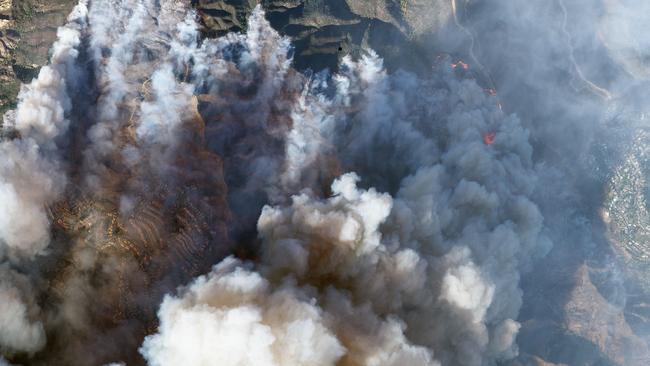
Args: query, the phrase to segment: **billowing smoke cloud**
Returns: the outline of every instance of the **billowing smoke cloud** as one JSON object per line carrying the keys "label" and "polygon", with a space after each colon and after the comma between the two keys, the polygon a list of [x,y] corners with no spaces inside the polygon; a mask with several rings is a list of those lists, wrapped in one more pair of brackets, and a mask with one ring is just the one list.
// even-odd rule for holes
{"label": "billowing smoke cloud", "polygon": [[[285,209],[266,207],[260,219],[259,230],[269,241],[262,244],[266,247],[264,272],[272,282],[231,257],[218,264],[208,276],[199,279],[185,291],[182,298],[169,297],[164,300],[159,313],[161,320],[160,334],[147,338],[141,351],[154,366],[186,362],[197,363],[281,365],[328,365],[341,364],[396,365],[401,364],[434,365],[430,350],[410,344],[403,332],[405,324],[397,318],[384,319],[372,308],[383,304],[359,303],[353,297],[365,295],[347,292],[355,290],[355,278],[374,273],[379,281],[377,290],[401,291],[380,285],[406,279],[414,284],[407,289],[415,291],[421,288],[424,267],[414,252],[382,253],[377,228],[390,212],[391,198],[373,191],[357,192],[354,175],[346,175],[334,183],[335,197],[325,202],[313,202],[305,195],[295,197],[293,206]],[[204,341],[221,346],[203,348],[192,342],[177,343],[179,335],[197,332],[196,324],[204,325],[197,331],[205,335]],[[331,285],[350,279],[349,287],[337,288]],[[362,209],[376,210],[373,215],[362,216]],[[399,297],[388,300],[399,302]],[[391,314],[390,305],[385,314]]]}
{"label": "billowing smoke cloud", "polygon": [[[504,72],[494,65],[491,51],[469,49],[470,61],[485,60],[485,66],[458,63],[449,56],[439,55],[430,71],[388,71],[372,49],[357,57],[344,56],[336,72],[302,73],[292,68],[291,41],[272,29],[259,5],[247,20],[247,32],[204,40],[188,1],[121,0],[109,2],[80,2],[58,34],[50,64],[20,93],[18,108],[5,116],[5,129],[13,131],[0,145],[0,353],[12,363],[98,365],[259,365],[476,366],[506,364],[520,355],[517,337],[528,325],[530,290],[547,286],[544,279],[536,281],[540,265],[584,260],[583,253],[562,261],[558,246],[574,240],[575,252],[586,253],[596,240],[587,205],[594,185],[584,160],[592,145],[583,139],[567,146],[567,134],[599,135],[585,126],[579,111],[616,97],[626,82],[615,78],[609,84],[590,79],[590,69],[581,67],[580,40],[574,40],[568,16],[574,10],[560,1],[550,15],[564,14],[548,43],[568,53],[562,65],[531,65],[528,71]],[[455,6],[453,22],[472,24],[461,32],[473,47],[488,34],[501,41],[491,22],[480,23],[471,14],[485,14],[485,19],[515,12],[515,4],[500,2],[494,7]],[[518,93],[523,82],[533,101],[550,102],[548,76],[568,67],[574,77],[560,93],[574,104],[537,105]],[[624,67],[638,71],[642,50],[624,41],[631,29],[606,35],[609,51],[640,56]],[[628,16],[627,5],[611,5],[599,26],[609,30]],[[520,30],[527,22],[509,14],[505,26]],[[529,57],[529,51],[515,48],[515,57]],[[521,107],[506,105],[506,101],[521,101]],[[530,40],[528,32],[515,42]],[[588,116],[602,116],[599,108]]]}
{"label": "billowing smoke cloud", "polygon": [[[540,235],[543,220],[539,211],[528,198],[536,184],[528,136],[515,117],[504,117],[493,99],[472,81],[458,80],[451,72],[442,69],[438,79],[419,81],[411,74],[386,75],[378,57],[372,54],[357,62],[345,60],[342,73],[334,77],[335,96],[312,95],[317,113],[324,107],[335,123],[325,118],[299,122],[290,133],[290,141],[306,140],[318,132],[312,146],[322,141],[322,150],[332,146],[341,153],[343,165],[368,174],[370,182],[392,187],[383,177],[389,177],[399,184],[394,200],[386,193],[356,188],[360,177],[348,173],[332,183],[332,198],[320,200],[310,191],[293,197],[290,206],[264,207],[258,223],[262,255],[258,265],[259,276],[242,264],[239,269],[224,270],[236,265],[231,259],[213,269],[212,273],[181,292],[180,298],[168,297],[160,309],[161,334],[148,338],[141,352],[155,364],[164,365],[172,353],[202,357],[216,363],[237,364],[241,359],[226,360],[217,348],[201,353],[189,344],[177,344],[172,341],[188,330],[185,316],[209,328],[220,329],[223,322],[251,306],[260,313],[253,322],[274,334],[289,326],[265,318],[266,312],[274,312],[275,297],[288,291],[295,297],[297,311],[286,307],[282,312],[302,314],[300,298],[309,299],[321,315],[318,320],[319,336],[335,340],[320,364],[435,364],[434,356],[444,364],[475,365],[516,355],[515,337],[519,326],[515,321],[520,305],[519,272],[530,260],[548,250],[548,240]],[[274,335],[263,353],[271,364],[309,364],[300,360],[281,361],[287,347],[304,347],[300,353],[313,354],[316,341],[285,346],[285,336]],[[301,171],[312,158],[313,148],[300,150],[295,142],[287,146],[288,172]],[[234,299],[216,284],[233,282],[240,278],[257,277],[263,290],[245,291]],[[498,137],[490,146],[483,141],[485,134],[496,133]],[[242,337],[242,343],[251,347],[262,339]],[[289,324],[303,320],[288,319]]]}

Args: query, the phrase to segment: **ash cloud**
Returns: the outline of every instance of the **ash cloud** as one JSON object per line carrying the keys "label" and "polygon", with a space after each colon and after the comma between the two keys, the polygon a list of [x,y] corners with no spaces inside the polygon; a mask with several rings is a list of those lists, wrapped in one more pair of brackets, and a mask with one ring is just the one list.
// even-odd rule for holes
{"label": "ash cloud", "polygon": [[[499,1],[488,7],[483,1],[456,8],[452,18],[467,39],[442,44],[451,48],[472,45],[467,56],[484,61],[465,70],[450,56],[440,56],[429,71],[387,71],[380,56],[368,49],[359,57],[344,56],[336,73],[304,74],[292,68],[291,41],[272,29],[259,5],[247,19],[247,32],[204,40],[189,3],[181,1],[124,0],[111,2],[80,2],[58,34],[49,65],[20,93],[18,109],[5,115],[5,128],[16,131],[0,143],[0,309],[0,352],[9,362],[22,364],[277,365],[450,365],[475,366],[506,364],[521,355],[517,339],[537,309],[531,294],[549,284],[539,266],[560,265],[566,268],[593,257],[586,254],[604,242],[591,208],[603,176],[593,176],[593,144],[602,132],[607,108],[627,108],[619,96],[633,89],[627,75],[592,81],[591,76],[604,65],[585,63],[582,55],[589,42],[570,22],[577,10],[560,0],[551,5]],[[607,30],[628,18],[630,3],[607,3],[603,17],[591,10],[578,19]],[[620,34],[607,32],[606,50],[622,55],[643,53]],[[496,65],[504,56],[484,46],[492,41],[509,51],[508,71]],[[627,73],[642,77],[637,60],[623,65]],[[517,69],[518,62],[529,61],[539,45],[545,46],[538,60]],[[564,55],[550,65],[554,51]],[[526,43],[540,34],[538,45]],[[553,95],[559,77],[562,88]]]}

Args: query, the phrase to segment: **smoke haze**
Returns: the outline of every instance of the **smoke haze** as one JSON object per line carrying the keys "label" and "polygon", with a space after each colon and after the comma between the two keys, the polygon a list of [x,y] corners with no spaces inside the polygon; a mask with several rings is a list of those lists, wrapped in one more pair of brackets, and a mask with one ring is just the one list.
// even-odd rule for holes
{"label": "smoke haze", "polygon": [[192,2],[177,0],[81,1],[58,31],[49,62],[20,93],[16,109],[5,113],[0,153],[0,325],[0,365],[110,365],[337,366],[646,365],[650,327],[645,318],[647,255],[647,71],[645,5],[641,0],[519,1],[432,1],[430,10],[437,15],[432,26],[410,13],[417,27],[410,40],[422,51],[417,62],[387,62],[370,48],[342,56],[333,70],[299,70],[294,66],[292,41],[273,28],[258,4],[246,20],[246,31],[207,39]]}

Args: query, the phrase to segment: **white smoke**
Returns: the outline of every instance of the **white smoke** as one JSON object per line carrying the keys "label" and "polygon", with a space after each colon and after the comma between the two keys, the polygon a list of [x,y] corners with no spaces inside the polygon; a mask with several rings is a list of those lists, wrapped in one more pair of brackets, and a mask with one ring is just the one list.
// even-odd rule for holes
{"label": "white smoke", "polygon": [[191,108],[190,101],[193,91],[193,86],[186,84],[184,85],[177,82],[171,65],[167,65],[153,74],[151,80],[151,89],[153,96],[153,101],[149,102],[144,102],[141,104],[140,121],[136,129],[136,133],[139,139],[148,144],[157,144],[172,145],[176,137],[177,129],[182,121],[184,111],[186,113]]}
{"label": "white smoke", "polygon": [[239,267],[242,263],[230,258],[217,265],[209,275],[198,279],[195,283],[185,290],[183,298],[166,297],[160,309],[161,322],[160,326],[161,334],[146,338],[141,351],[152,365],[201,364],[240,365],[333,365],[345,351],[324,323],[322,312],[305,298],[305,294],[295,293],[290,287],[276,292],[272,290],[269,283],[258,274]]}
{"label": "white smoke", "polygon": [[0,237],[10,257],[32,257],[43,252],[49,243],[49,221],[44,205],[54,200],[61,193],[65,180],[56,164],[41,155],[41,150],[34,140],[29,139],[0,143],[0,149],[3,159],[0,163],[0,200],[4,203],[0,212]]}
{"label": "white smoke", "polygon": [[37,78],[30,84],[23,87],[18,97],[18,107],[13,121],[5,121],[8,127],[13,127],[21,134],[19,139],[0,142],[0,149],[3,159],[0,165],[0,194],[4,204],[0,212],[0,243],[9,247],[11,254],[22,254],[33,256],[42,252],[49,243],[49,225],[45,207],[61,194],[66,180],[57,161],[56,139],[65,134],[69,123],[66,116],[70,108],[70,102],[66,90],[66,78],[73,80],[75,76],[74,64],[77,57],[81,34],[86,23],[87,7],[82,1],[73,11],[68,19],[68,23],[57,32],[58,38],[53,47],[51,64],[42,68]]}

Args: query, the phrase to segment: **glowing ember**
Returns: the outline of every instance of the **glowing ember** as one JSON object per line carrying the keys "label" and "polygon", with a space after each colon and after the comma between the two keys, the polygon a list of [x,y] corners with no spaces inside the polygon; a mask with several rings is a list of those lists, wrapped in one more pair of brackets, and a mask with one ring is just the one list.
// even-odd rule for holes
{"label": "glowing ember", "polygon": [[494,142],[496,135],[494,132],[488,132],[483,135],[483,142],[487,145],[492,145]]}
{"label": "glowing ember", "polygon": [[469,65],[461,60],[457,61],[459,62],[453,63],[452,62],[451,67],[455,69],[460,68],[464,69],[462,70],[467,70],[469,69]]}

